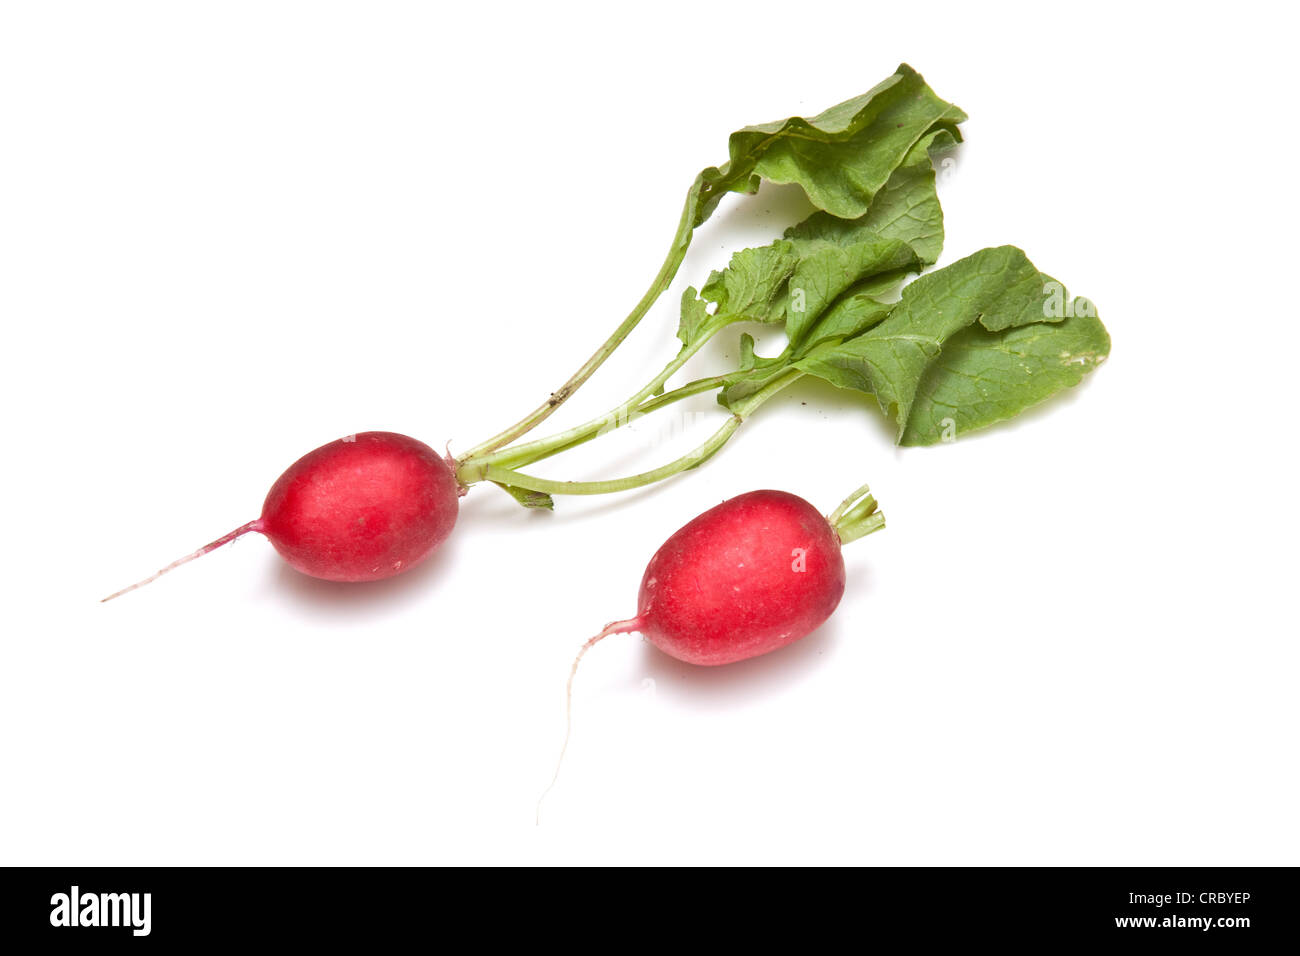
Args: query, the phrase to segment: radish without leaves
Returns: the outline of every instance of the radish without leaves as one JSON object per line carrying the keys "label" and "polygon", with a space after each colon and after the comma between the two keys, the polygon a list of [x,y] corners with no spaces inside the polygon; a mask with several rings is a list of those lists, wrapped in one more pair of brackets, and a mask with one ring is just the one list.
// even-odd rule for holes
{"label": "radish without leaves", "polygon": [[[688,663],[711,666],[736,662],[780,649],[812,632],[832,614],[843,595],[846,575],[840,546],[884,527],[884,518],[865,485],[826,517],[801,497],[783,491],[761,490],[734,497],[701,514],[670,536],[650,560],[642,579],[636,617],[611,623],[582,646],[572,665],[566,695],[570,715],[573,681],[582,658],[591,647],[611,634],[639,632],[661,651]],[[561,760],[569,742],[567,731]]]}
{"label": "radish without leaves", "polygon": [[280,476],[266,497],[261,516],[163,569],[151,577],[103,599],[108,601],[144,584],[253,530],[264,534],[290,566],[313,577],[342,582],[371,581],[389,577],[410,569],[429,555],[450,534],[457,517],[460,491],[452,465],[429,446],[403,435],[387,432],[364,432],[326,444],[299,459]]}
{"label": "radish without leaves", "polygon": [[845,572],[838,534],[821,513],[803,498],[781,491],[757,491],[735,497],[701,514],[672,535],[651,559],[642,578],[636,618],[621,624],[641,631],[656,647],[679,660],[698,665],[721,665],[768,653],[801,638],[825,621],[838,605],[844,590]]}
{"label": "radish without leaves", "polygon": [[730,663],[772,652],[810,633],[830,616],[842,597],[846,577],[840,545],[884,527],[884,518],[865,485],[826,517],[807,501],[784,491],[760,490],[734,497],[701,514],[670,536],[650,560],[642,579],[636,617],[612,623],[585,644],[582,653],[609,634],[639,631],[660,650],[684,662],[708,666]]}

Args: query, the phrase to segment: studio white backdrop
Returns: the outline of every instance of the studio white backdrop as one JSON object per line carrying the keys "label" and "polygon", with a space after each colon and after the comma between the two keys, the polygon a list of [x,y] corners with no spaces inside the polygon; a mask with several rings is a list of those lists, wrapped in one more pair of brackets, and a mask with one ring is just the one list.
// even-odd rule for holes
{"label": "studio white backdrop", "polygon": [[[1231,16],[1174,6],[832,3],[593,5],[6,3],[0,16],[0,294],[5,524],[0,670],[0,864],[475,863],[1294,864],[1299,860],[1295,594],[1295,56],[1274,4],[1236,4]],[[726,157],[726,134],[745,124],[814,112],[870,88],[905,60],[970,115],[964,144],[940,185],[948,227],[943,263],[1006,242],[1097,304],[1114,340],[1111,359],[1078,389],[1011,424],[940,447],[899,450],[870,399],[802,385],[765,408],[704,468],[648,491],[528,513],[490,485],[473,488],[444,550],[412,573],[372,586],[334,586],[296,575],[255,535],[106,606],[101,596],[255,516],[270,482],[301,453],[346,433],[383,428],[462,451],[519,417],[567,377],[632,306],[660,264],[692,176]],[[607,621],[633,614],[642,567],[669,531],[723,498],[762,486],[790,490],[827,509],[870,480],[890,526],[846,549],[848,592],[830,623],[784,652],[719,670],[679,665],[634,636],[612,637],[588,655],[575,690],[575,734],[561,780],[533,820],[563,735],[564,680],[576,648]],[[673,288],[610,363],[547,425],[571,425],[611,406],[673,354],[677,298],[740,247],[770,240],[803,209],[797,190],[765,188],[757,197],[729,197],[701,232]],[[536,468],[551,478],[611,477],[667,460],[697,442],[720,414],[704,396],[664,430],[647,424]],[[699,375],[735,359],[735,337],[725,335],[689,367]]]}

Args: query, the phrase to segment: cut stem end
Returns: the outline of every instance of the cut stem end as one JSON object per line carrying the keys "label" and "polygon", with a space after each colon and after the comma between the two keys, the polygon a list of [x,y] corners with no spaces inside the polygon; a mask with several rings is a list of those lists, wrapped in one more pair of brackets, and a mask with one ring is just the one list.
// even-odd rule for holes
{"label": "cut stem end", "polygon": [[870,486],[864,485],[848,496],[826,519],[835,530],[842,544],[846,544],[879,530],[885,526],[885,516],[878,511],[878,503],[870,493]]}

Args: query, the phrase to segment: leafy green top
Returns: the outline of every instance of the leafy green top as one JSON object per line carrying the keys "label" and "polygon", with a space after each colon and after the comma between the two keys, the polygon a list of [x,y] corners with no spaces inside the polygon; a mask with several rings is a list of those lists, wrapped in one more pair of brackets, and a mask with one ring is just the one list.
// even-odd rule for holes
{"label": "leafy green top", "polygon": [[[601,494],[649,484],[697,466],[715,452],[756,408],[794,380],[808,375],[874,396],[904,445],[932,445],[1005,419],[1075,383],[1106,359],[1111,341],[1089,300],[1069,298],[1062,284],[1041,272],[1013,245],[985,249],[905,283],[937,263],[944,244],[944,220],[936,189],[935,157],[959,143],[963,111],[935,95],[918,73],[905,64],[876,88],[810,118],[795,117],[742,129],[730,135],[727,163],[703,170],[692,184],[670,252],[650,289],[609,340],[562,389],[561,402],[607,357],[672,281],[697,227],[710,217],[725,192],[754,193],[763,181],[799,184],[817,210],[770,244],[737,252],[699,288],[688,288],[680,301],[679,353],[651,382],[610,413],[546,439],[502,449],[552,412],[556,397],[516,425],[472,450],[458,463],[461,482],[493,480],[527,507],[550,508],[553,494]],[[711,439],[676,461],[630,478],[558,483],[516,470],[593,438],[614,426],[694,394],[714,390],[732,415]],[[788,345],[777,356],[758,356],[751,335],[741,334],[736,369],[664,392],[666,383],[707,340],[730,325],[746,322],[782,326]],[[879,526],[873,500],[861,505],[861,533]]]}
{"label": "leafy green top", "polygon": [[832,107],[812,118],[793,117],[780,121],[746,127],[730,135],[728,161],[721,166],[707,168],[698,176],[693,192],[695,197],[694,222],[697,226],[709,217],[724,192],[754,193],[762,181],[800,185],[816,207],[840,218],[851,219],[864,215],[875,196],[922,137],[941,131],[958,138],[957,126],[967,117],[958,107],[939,98],[912,67],[902,63],[894,74],[867,92]]}

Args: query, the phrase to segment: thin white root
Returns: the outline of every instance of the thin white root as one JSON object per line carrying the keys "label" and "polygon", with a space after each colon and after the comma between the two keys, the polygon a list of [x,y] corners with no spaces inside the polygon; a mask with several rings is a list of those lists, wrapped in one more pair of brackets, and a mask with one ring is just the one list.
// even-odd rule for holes
{"label": "thin white root", "polygon": [[580,649],[573,662],[566,686],[566,729],[563,743],[552,779],[537,801],[535,823],[540,826],[541,807],[544,800],[556,784],[570,741],[572,729],[572,696],[573,686],[580,662],[589,649],[604,638],[613,634],[624,633],[640,630],[644,623],[640,617],[609,623],[602,631],[588,640]]}
{"label": "thin white root", "polygon": [[120,590],[102,599],[100,603],[107,602],[146,585],[178,567],[204,555],[234,540],[247,532],[261,529],[261,520],[257,519],[242,526],[188,555],[173,562],[152,575],[138,582]]}

